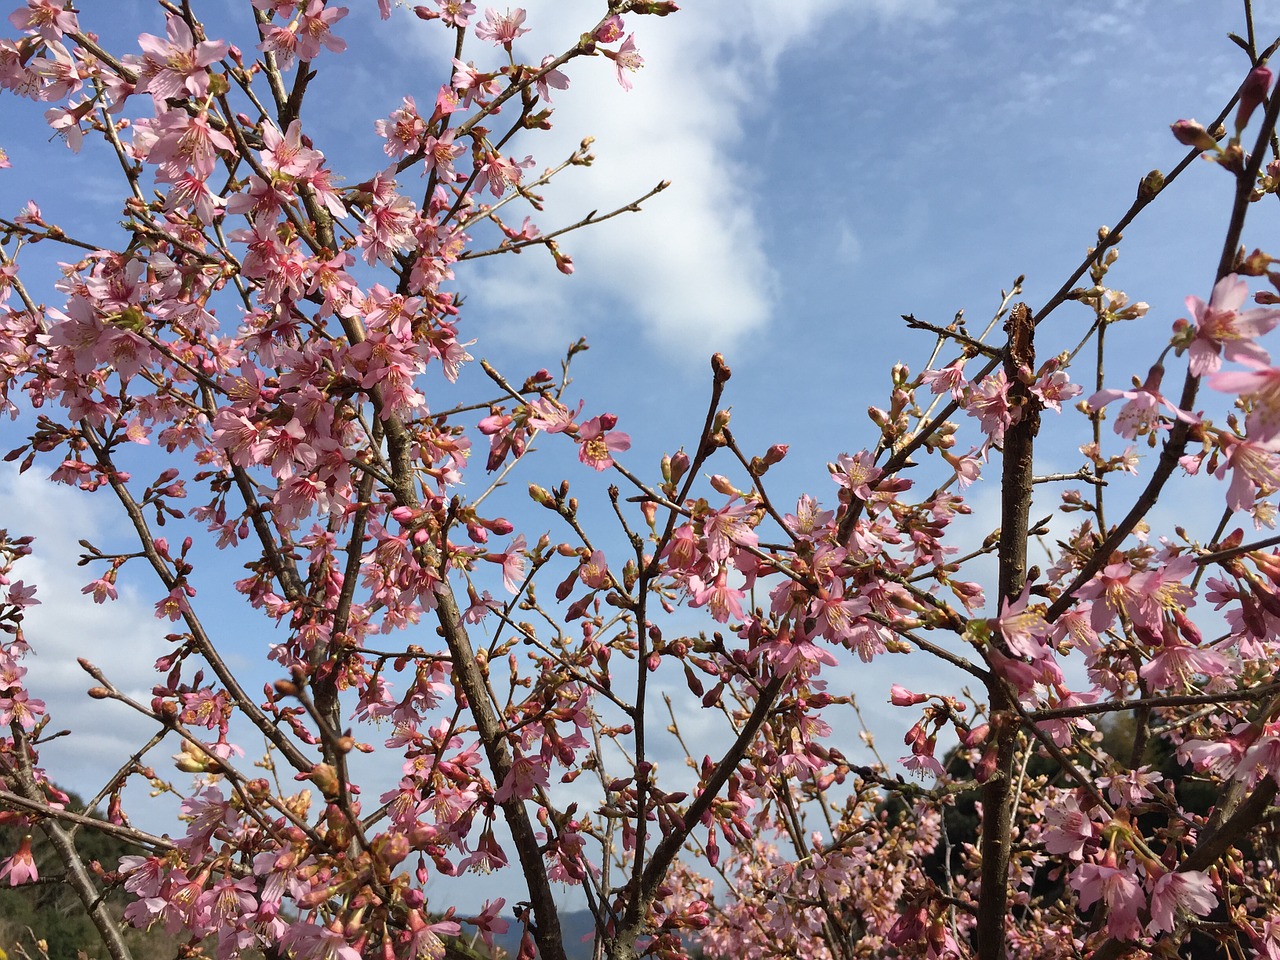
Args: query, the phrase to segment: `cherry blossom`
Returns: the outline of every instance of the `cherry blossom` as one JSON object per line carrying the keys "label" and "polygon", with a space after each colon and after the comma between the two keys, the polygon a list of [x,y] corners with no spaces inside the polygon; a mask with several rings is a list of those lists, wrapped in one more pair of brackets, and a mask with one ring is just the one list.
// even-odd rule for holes
{"label": "cherry blossom", "polygon": [[1262,365],[1269,363],[1269,354],[1254,342],[1258,336],[1271,330],[1280,320],[1280,311],[1258,308],[1241,312],[1240,308],[1248,295],[1248,284],[1243,277],[1231,273],[1218,281],[1207,304],[1197,297],[1187,296],[1187,307],[1193,314],[1192,325],[1194,332],[1188,344],[1189,369],[1194,376],[1202,376],[1215,373],[1220,369],[1223,358],[1232,361],[1248,361]]}
{"label": "cherry blossom", "polygon": [[631,443],[630,437],[625,433],[610,429],[616,422],[616,417],[612,413],[591,418],[580,425],[576,437],[580,445],[578,455],[580,461],[598,471],[606,470],[613,465],[612,454],[630,449]]}

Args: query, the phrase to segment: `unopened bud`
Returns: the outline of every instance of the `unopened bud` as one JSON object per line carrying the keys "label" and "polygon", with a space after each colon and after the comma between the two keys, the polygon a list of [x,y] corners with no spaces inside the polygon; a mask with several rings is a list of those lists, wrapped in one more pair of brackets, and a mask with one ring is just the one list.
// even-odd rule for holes
{"label": "unopened bud", "polygon": [[683,449],[680,450],[670,458],[670,482],[678,484],[690,467],[690,459],[687,453]]}
{"label": "unopened bud", "polygon": [[647,524],[651,529],[655,529],[655,525],[657,502],[650,500],[642,501],[641,509]]}
{"label": "unopened bud", "polygon": [[1194,120],[1183,119],[1177,121],[1171,125],[1171,130],[1176,140],[1184,145],[1204,151],[1217,149],[1217,145],[1215,140],[1203,126]]}
{"label": "unopened bud", "polygon": [[718,492],[728,496],[732,496],[738,492],[728,478],[719,474],[710,476],[709,481],[712,487]]}
{"label": "unopened bud", "polygon": [[1244,128],[1255,109],[1266,99],[1272,77],[1271,71],[1267,67],[1259,65],[1253,68],[1242,85],[1239,96],[1239,104],[1235,124],[1237,136]]}
{"label": "unopened bud", "polygon": [[926,701],[929,697],[924,694],[915,693],[905,688],[898,684],[891,685],[891,703],[896,706],[912,706]]}
{"label": "unopened bud", "polygon": [[316,785],[327,800],[339,795],[339,781],[336,770],[330,764],[318,764],[304,777]]}
{"label": "unopened bud", "polygon": [[714,377],[717,382],[722,383],[727,382],[731,377],[732,373],[731,369],[727,364],[722,354],[716,352],[711,359],[711,363]]}
{"label": "unopened bud", "polygon": [[298,688],[296,684],[287,680],[277,680],[273,685],[275,693],[278,697],[293,697],[298,695]]}
{"label": "unopened bud", "polygon": [[1147,202],[1154,198],[1164,186],[1164,175],[1157,169],[1149,172],[1140,182],[1137,195],[1140,201]]}
{"label": "unopened bud", "polygon": [[505,536],[511,533],[515,526],[508,520],[504,518],[496,518],[488,521],[482,521],[484,526],[496,535]]}

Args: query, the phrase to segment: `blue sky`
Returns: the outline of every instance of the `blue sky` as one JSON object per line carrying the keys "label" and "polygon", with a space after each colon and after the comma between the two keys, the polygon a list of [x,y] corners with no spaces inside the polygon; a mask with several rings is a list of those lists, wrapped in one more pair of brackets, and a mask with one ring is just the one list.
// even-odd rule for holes
{"label": "blue sky", "polygon": [[[662,453],[695,441],[708,387],[707,356],[721,350],[736,373],[729,392],[734,430],[750,449],[788,441],[792,456],[770,475],[778,502],[789,505],[803,489],[834,501],[825,463],[875,442],[865,407],[884,402],[890,363],[922,364],[933,340],[903,330],[901,313],[945,323],[962,307],[973,325],[988,318],[1017,274],[1027,274],[1024,299],[1038,307],[1080,259],[1099,225],[1115,222],[1150,168],[1171,169],[1184,154],[1167,129],[1180,116],[1209,121],[1243,78],[1248,63],[1224,35],[1244,29],[1238,3],[1225,0],[1048,4],[946,0],[794,0],[788,3],[692,0],[678,15],[629,22],[647,64],[624,94],[604,60],[575,63],[570,90],[556,93],[556,129],[524,141],[542,169],[594,135],[598,160],[591,169],[570,171],[548,191],[544,230],[626,203],[663,179],[673,184],[643,210],[563,240],[578,269],[565,279],[541,250],[461,266],[457,285],[469,298],[462,332],[480,341],[472,349],[517,379],[540,366],[553,368],[568,342],[585,335],[593,349],[575,363],[573,395],[586,398],[588,413],[613,410],[636,444],[626,463],[649,474]],[[68,657],[88,653],[141,692],[151,685],[150,662],[164,649],[148,597],[128,591],[110,608],[80,602],[75,540],[96,526],[104,537],[120,532],[83,497],[15,478],[7,464],[0,473],[0,523],[42,536],[30,567],[46,603],[30,615],[34,685],[78,733],[50,749],[67,777],[104,775],[136,723],[103,724],[101,709],[76,697],[87,685]],[[1207,298],[1227,214],[1228,178],[1210,164],[1196,164],[1130,229],[1111,282],[1152,305],[1146,324],[1122,337],[1110,364],[1117,385],[1146,370],[1190,293]],[[349,0],[354,11],[339,29],[353,49],[341,58],[324,57],[315,96],[333,104],[307,131],[354,183],[386,163],[371,122],[390,113],[405,92],[428,104],[443,77],[439,30],[397,10],[396,30],[377,24],[372,0]],[[0,173],[0,207],[8,217],[32,197],[55,219],[109,240],[119,201],[94,149],[77,156],[48,141],[37,110],[8,98],[0,138],[15,167]],[[598,11],[597,0],[536,0],[521,47],[535,61],[573,41]],[[856,675],[888,758],[902,752],[890,739],[914,719],[881,703],[903,666],[886,658]],[[81,22],[110,40],[164,29],[149,2],[88,3]],[[1075,342],[1091,317],[1084,308],[1067,304],[1043,332],[1042,356]],[[994,492],[977,492],[976,537],[995,527]],[[222,0],[217,17],[242,32],[247,3]],[[1275,11],[1257,18],[1263,45],[1280,27]],[[560,465],[518,479],[549,480]],[[55,304],[53,290],[35,285],[36,296]],[[469,52],[483,66],[487,44]]]}

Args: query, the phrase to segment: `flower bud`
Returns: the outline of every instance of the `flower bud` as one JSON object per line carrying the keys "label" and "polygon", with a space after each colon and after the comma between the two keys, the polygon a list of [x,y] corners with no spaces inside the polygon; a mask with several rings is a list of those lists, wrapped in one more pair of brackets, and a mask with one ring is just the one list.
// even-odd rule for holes
{"label": "flower bud", "polygon": [[1179,143],[1205,151],[1218,149],[1214,139],[1204,127],[1196,121],[1184,119],[1177,121],[1170,126],[1175,138]]}
{"label": "flower bud", "polygon": [[709,481],[712,487],[718,492],[728,496],[732,496],[738,492],[734,487],[732,483],[727,477],[718,474],[710,476]]}
{"label": "flower bud", "polygon": [[924,702],[928,699],[927,695],[915,693],[910,691],[898,684],[891,685],[891,703],[896,706],[912,706]]}
{"label": "flower bud", "polygon": [[1237,136],[1245,127],[1255,109],[1266,99],[1272,76],[1270,69],[1260,65],[1253,68],[1242,84],[1239,95],[1239,104],[1235,124]]}
{"label": "flower bud", "polygon": [[657,503],[651,500],[647,500],[641,503],[641,510],[647,524],[651,530],[656,529],[655,524]]}
{"label": "flower bud", "polygon": [[679,483],[689,468],[690,464],[690,459],[687,453],[682,449],[671,457],[670,468],[670,482],[675,483]]}
{"label": "flower bud", "polygon": [[1137,196],[1140,201],[1147,202],[1155,197],[1163,187],[1165,179],[1161,171],[1156,169],[1149,172],[1140,182]]}

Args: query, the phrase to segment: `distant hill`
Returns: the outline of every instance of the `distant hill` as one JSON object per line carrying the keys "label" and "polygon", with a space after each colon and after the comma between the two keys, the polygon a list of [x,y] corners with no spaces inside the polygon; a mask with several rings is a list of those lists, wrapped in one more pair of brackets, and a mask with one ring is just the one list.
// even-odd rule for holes
{"label": "distant hill", "polygon": [[[564,911],[559,914],[567,960],[591,960],[595,925],[594,917],[586,909],[576,911]],[[510,926],[507,934],[495,938],[495,943],[507,952],[508,956],[513,958],[517,955],[523,927],[513,916],[507,916]]]}

